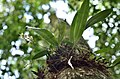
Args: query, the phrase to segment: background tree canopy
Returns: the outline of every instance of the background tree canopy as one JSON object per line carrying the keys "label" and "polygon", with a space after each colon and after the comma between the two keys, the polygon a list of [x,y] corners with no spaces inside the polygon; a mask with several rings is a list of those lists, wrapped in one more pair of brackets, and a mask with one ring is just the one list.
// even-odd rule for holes
{"label": "background tree canopy", "polygon": [[[38,67],[42,67],[42,66],[46,65],[45,62],[46,57],[45,56],[36,60],[33,60],[34,56],[45,48],[49,46],[49,44],[44,40],[38,34],[33,31],[29,31],[25,28],[27,27],[32,28],[43,28],[47,29],[53,33],[54,33],[57,38],[57,33],[56,29],[58,25],[59,27],[59,18],[64,20],[70,24],[76,12],[79,8],[82,3],[82,0],[43,0],[0,0],[0,78],[2,79],[6,79],[10,78],[11,79],[28,79],[35,78],[35,75],[31,72],[32,70],[36,71]],[[120,1],[118,0],[90,0],[90,9],[89,16],[93,15],[103,10],[108,9],[112,9],[113,11],[108,18],[107,18],[103,21],[96,24],[87,29],[84,33],[83,36],[88,42],[93,51],[96,55],[100,55],[106,59],[109,63],[108,65],[113,66],[112,68],[111,66],[111,71],[115,79],[119,79],[120,77],[120,64],[119,66],[120,60]],[[64,23],[60,23],[60,24],[64,26]],[[92,32],[91,36],[88,34]]]}

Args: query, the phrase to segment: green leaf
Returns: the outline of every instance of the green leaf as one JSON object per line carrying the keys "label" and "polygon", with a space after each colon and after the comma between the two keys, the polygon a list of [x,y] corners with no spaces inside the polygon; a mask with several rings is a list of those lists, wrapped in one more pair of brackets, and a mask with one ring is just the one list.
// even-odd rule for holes
{"label": "green leaf", "polygon": [[100,53],[112,51],[120,49],[120,43],[115,44],[115,47],[113,48],[109,47],[103,48],[99,50],[95,51],[95,53]]}
{"label": "green leaf", "polygon": [[106,10],[100,12],[93,16],[87,21],[86,28],[87,28],[92,25],[100,21],[102,21],[113,11],[110,9]]}
{"label": "green leaf", "polygon": [[112,49],[110,47],[106,47],[108,48],[105,48],[95,51],[95,53],[99,53],[108,52]]}
{"label": "green leaf", "polygon": [[28,55],[22,58],[25,60],[30,60],[32,58],[30,57],[32,56]]}
{"label": "green leaf", "polygon": [[77,43],[82,35],[83,32],[85,28],[86,22],[88,17],[89,9],[89,0],[84,0],[84,1],[81,7],[77,12],[74,18],[70,28],[70,39],[73,44],[74,42],[74,45]]}
{"label": "green leaf", "polygon": [[113,67],[119,64],[120,64],[120,56],[118,57],[116,57],[118,58],[114,61],[112,66],[110,67]]}
{"label": "green leaf", "polygon": [[44,56],[48,54],[49,52],[46,50],[42,50],[44,51],[41,51],[34,56],[33,57],[32,59],[36,59]]}
{"label": "green leaf", "polygon": [[53,34],[49,31],[45,29],[34,29],[36,33],[37,32],[39,35],[40,33],[40,36],[52,45],[54,46],[58,46],[58,41],[57,43],[56,39]]}

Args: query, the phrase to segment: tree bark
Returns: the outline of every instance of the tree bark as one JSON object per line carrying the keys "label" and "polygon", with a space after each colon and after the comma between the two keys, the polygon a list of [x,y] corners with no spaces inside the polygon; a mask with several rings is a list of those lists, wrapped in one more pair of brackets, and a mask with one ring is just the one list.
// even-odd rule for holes
{"label": "tree bark", "polygon": [[80,68],[74,68],[76,69],[67,68],[58,73],[48,73],[45,77],[45,79],[113,79],[108,75],[107,75],[100,71],[95,68],[82,67]]}
{"label": "tree bark", "polygon": [[54,54],[46,60],[46,62],[48,66],[48,71],[45,75],[44,73],[44,78],[40,78],[39,76],[39,79],[112,79],[112,78],[109,71],[106,66],[106,64],[102,61],[96,60],[93,58],[91,58],[92,52],[92,51],[85,40],[82,37],[79,42],[76,46],[75,48],[71,48],[73,47],[69,45],[64,43],[55,51],[55,54]]}

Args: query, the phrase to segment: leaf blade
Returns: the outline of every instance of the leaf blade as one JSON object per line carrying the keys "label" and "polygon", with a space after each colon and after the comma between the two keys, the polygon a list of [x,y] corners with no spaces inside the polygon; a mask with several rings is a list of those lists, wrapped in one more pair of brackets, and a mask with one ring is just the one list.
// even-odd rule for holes
{"label": "leaf blade", "polygon": [[44,51],[41,51],[35,55],[34,55],[32,59],[34,60],[44,56],[48,54],[49,52],[46,50],[42,50]]}
{"label": "leaf blade", "polygon": [[84,0],[84,1],[81,7],[76,14],[71,25],[70,30],[70,39],[72,43],[76,44],[79,40],[82,35],[83,32],[85,28],[86,22],[88,17],[89,7],[89,0]]}
{"label": "leaf blade", "polygon": [[37,32],[39,35],[40,33],[40,36],[52,45],[54,46],[58,46],[58,43],[56,39],[53,34],[49,31],[45,29],[34,29],[36,33]]}
{"label": "leaf blade", "polygon": [[111,9],[107,9],[107,10],[102,11],[93,16],[87,21],[86,28],[87,28],[92,25],[96,23],[105,19],[112,11]]}
{"label": "leaf blade", "polygon": [[110,47],[106,47],[108,48],[105,48],[95,51],[95,53],[99,53],[108,52],[112,50]]}
{"label": "leaf blade", "polygon": [[120,56],[118,57],[117,58],[113,63],[111,67],[115,67],[116,65],[120,64]]}

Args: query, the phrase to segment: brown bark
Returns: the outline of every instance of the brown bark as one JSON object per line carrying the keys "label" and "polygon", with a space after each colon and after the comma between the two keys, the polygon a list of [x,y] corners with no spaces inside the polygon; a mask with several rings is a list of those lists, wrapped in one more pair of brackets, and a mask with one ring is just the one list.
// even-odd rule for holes
{"label": "brown bark", "polygon": [[[52,55],[52,56],[47,59],[48,68],[49,68],[47,73],[45,75],[44,73],[44,78],[40,78],[40,77],[39,75],[39,79],[112,79],[112,77],[111,77],[109,72],[106,66],[105,62],[97,60],[96,60],[93,58],[91,58],[92,52],[85,40],[82,38],[81,38],[78,44],[77,44],[75,48],[72,48],[72,46],[68,44],[63,43],[55,52],[56,53]],[[69,65],[68,63],[69,60]]]}
{"label": "brown bark", "polygon": [[80,68],[75,68],[74,70],[70,68],[65,68],[67,69],[60,71],[62,72],[56,73],[48,73],[45,77],[45,79],[113,79],[108,75],[107,75],[100,71],[95,68],[82,67]]}

